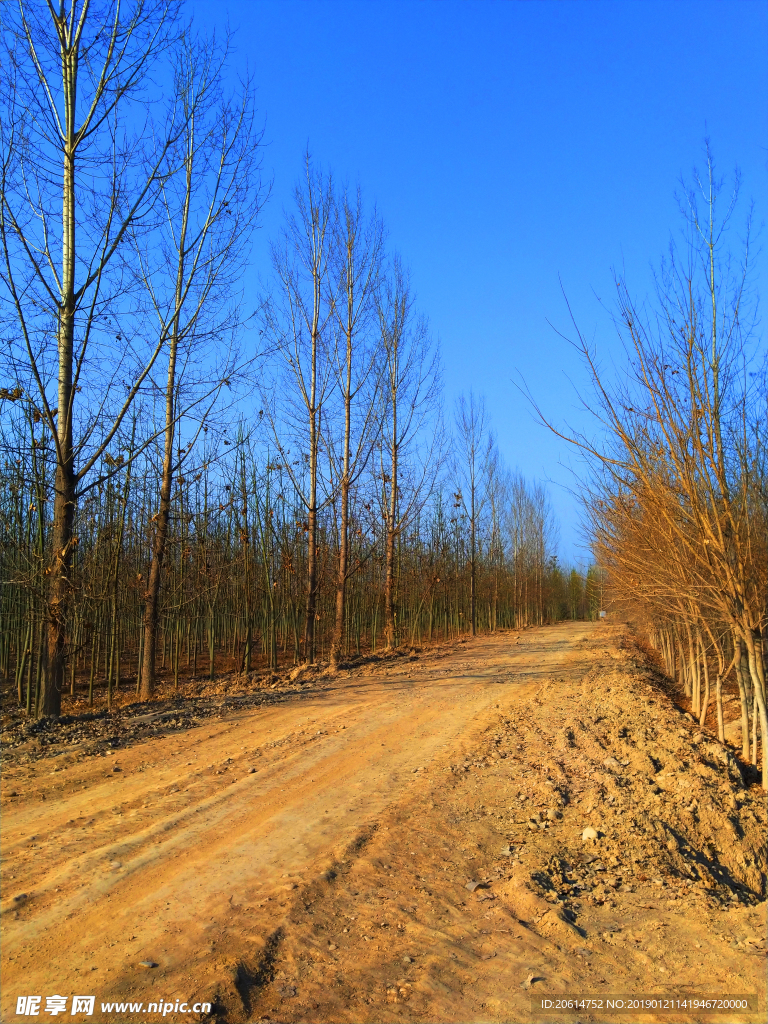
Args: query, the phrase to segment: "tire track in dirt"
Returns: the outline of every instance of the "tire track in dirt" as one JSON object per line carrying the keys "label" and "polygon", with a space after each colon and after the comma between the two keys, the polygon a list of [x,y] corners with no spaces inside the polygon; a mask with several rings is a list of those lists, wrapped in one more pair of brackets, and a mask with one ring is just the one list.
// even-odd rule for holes
{"label": "tire track in dirt", "polygon": [[[454,653],[349,673],[327,684],[316,696],[236,715],[195,730],[141,743],[115,754],[52,771],[50,759],[16,769],[10,786],[3,780],[3,1010],[5,1020],[18,993],[81,991],[84,984],[102,1000],[149,1000],[161,990],[184,998],[209,994],[220,974],[238,979],[239,963],[257,962],[279,929],[298,886],[323,876],[356,837],[443,760],[479,714],[500,699],[505,690],[532,687],[545,662],[559,663],[572,640],[555,630],[534,632],[514,655],[515,669],[529,671],[531,677],[510,682],[509,637],[480,640]],[[148,957],[161,966],[145,972],[137,964]],[[23,797],[7,796],[12,785]]]}
{"label": "tire track in dirt", "polygon": [[[609,781],[604,763],[606,746],[642,761],[650,750],[660,763],[674,757],[682,772],[704,779],[695,730],[679,729],[686,720],[659,691],[647,686],[652,673],[636,664],[638,651],[618,630],[603,628],[580,641],[567,664],[519,700],[513,696],[486,710],[463,736],[447,774],[387,807],[362,855],[342,865],[340,873],[312,899],[300,895],[287,913],[279,954],[251,1004],[253,1019],[268,1021],[517,1021],[553,1019],[531,1011],[533,995],[664,993],[692,996],[759,994],[760,1012],[729,1015],[732,1020],[764,1020],[765,981],[760,958],[764,949],[765,905],[756,889],[713,887],[701,857],[689,861],[658,839],[658,823],[678,813],[642,775]],[[741,790],[746,851],[760,838],[753,821],[763,796]],[[621,1018],[664,1022],[723,1020],[722,1016],[698,1012]],[[241,1009],[223,985],[219,990],[219,1020],[242,1021]],[[687,843],[705,842],[715,811],[688,828]],[[602,823],[607,833],[599,844],[582,842],[583,826]],[[581,1011],[562,1019],[599,1021],[619,1018]],[[701,872],[703,888],[686,889],[692,864]],[[720,787],[743,784],[726,773]],[[469,893],[467,880],[484,883]],[[659,725],[658,745],[648,740]],[[598,818],[592,805],[601,792]],[[570,725],[581,727],[576,743]],[[642,835],[645,820],[654,832]]]}
{"label": "tire track in dirt", "polygon": [[[47,775],[39,763],[22,770],[24,802],[3,800],[3,1020],[18,994],[94,992],[98,1001],[209,1000],[218,1022],[547,1020],[530,1009],[535,993],[652,992],[683,985],[689,991],[765,991],[757,943],[766,905],[749,901],[720,906],[714,889],[686,888],[685,878],[645,878],[630,856],[633,843],[654,871],[688,870],[683,854],[653,847],[657,819],[678,812],[653,781],[604,768],[605,753],[626,749],[635,760],[658,756],[701,768],[700,784],[709,785],[695,737],[670,740],[676,752],[654,748],[653,729],[686,722],[661,694],[648,692],[648,676],[619,628],[574,623],[478,640],[450,652],[359,669],[322,682],[313,697],[231,715],[228,719]],[[753,844],[761,807],[747,791],[738,792],[742,829]],[[606,818],[605,849],[586,850],[581,830]],[[726,792],[714,799],[700,797],[702,829],[728,805]],[[622,847],[624,814],[653,830]],[[708,873],[700,856],[698,868],[707,886],[728,876]],[[681,1014],[664,1021],[722,1020]],[[137,967],[147,957],[159,963],[151,972]]]}

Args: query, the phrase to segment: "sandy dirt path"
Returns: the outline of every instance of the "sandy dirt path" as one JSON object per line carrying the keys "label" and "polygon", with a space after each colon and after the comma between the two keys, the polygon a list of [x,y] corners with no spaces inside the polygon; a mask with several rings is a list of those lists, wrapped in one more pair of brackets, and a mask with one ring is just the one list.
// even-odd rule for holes
{"label": "sandy dirt path", "polygon": [[[5,804],[2,849],[3,887],[3,1020],[9,1020],[16,993],[75,993],[84,987],[102,999],[144,998],[159,988],[177,998],[197,994],[213,948],[223,949],[243,942],[243,956],[254,955],[283,918],[287,894],[327,872],[343,850],[373,826],[383,809],[408,797],[409,790],[453,758],[479,715],[504,699],[517,698],[565,660],[572,641],[590,627],[580,625],[525,633],[521,647],[509,638],[476,641],[471,650],[394,665],[371,673],[347,673],[312,699],[244,714],[177,736],[169,736],[54,773],[48,760],[4,783],[25,797]],[[161,965],[149,978],[137,963],[152,958]],[[28,894],[22,908],[12,902],[19,892]]]}
{"label": "sandy dirt path", "polygon": [[[594,991],[623,958],[609,943],[598,957],[562,922],[552,935],[523,925],[519,902],[503,906],[483,872],[499,840],[483,811],[482,794],[511,784],[487,775],[469,790],[456,789],[457,772],[469,772],[483,735],[512,709],[528,705],[541,687],[582,677],[595,656],[582,646],[596,627],[577,622],[478,640],[449,651],[342,673],[300,699],[231,716],[60,769],[49,759],[16,770],[3,784],[2,891],[2,1021],[16,1020],[16,998],[21,995],[96,995],[95,1015],[59,1020],[191,1020],[191,1013],[147,1014],[150,1001],[212,1002],[216,1020],[535,1020],[525,979],[545,976],[550,991]],[[142,1013],[98,1011],[102,1002],[142,1002]],[[461,821],[461,802],[471,800],[477,815]],[[471,894],[465,885],[472,877],[487,885]]]}

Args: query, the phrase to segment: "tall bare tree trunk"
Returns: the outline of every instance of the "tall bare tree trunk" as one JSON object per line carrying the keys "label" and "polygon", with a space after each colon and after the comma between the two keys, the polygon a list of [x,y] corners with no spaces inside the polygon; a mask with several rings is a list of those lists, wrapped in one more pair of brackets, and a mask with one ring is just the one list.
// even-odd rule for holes
{"label": "tall bare tree trunk", "polygon": [[[345,615],[345,600],[348,571],[350,462],[352,386],[352,316],[348,316],[346,336],[346,386],[344,390],[344,406],[345,418],[343,452],[343,467],[340,491],[340,522],[339,559],[336,588],[335,616],[330,655],[330,667],[337,670],[340,661]],[[348,302],[350,294],[348,281]]]}
{"label": "tall bare tree trunk", "polygon": [[175,299],[175,313],[171,334],[165,400],[165,417],[164,448],[159,507],[155,517],[155,530],[152,547],[152,554],[146,590],[143,623],[144,638],[140,696],[145,699],[151,697],[154,692],[156,681],[156,657],[159,602],[170,515],[174,462],[176,370],[179,340],[179,317],[184,281],[184,248],[189,208],[191,165],[187,166],[187,192],[181,229]]}
{"label": "tall bare tree trunk", "polygon": [[757,764],[756,757],[757,752],[756,745],[755,719],[759,718],[762,752],[762,781],[763,789],[768,790],[768,714],[762,675],[762,653],[751,631],[748,627],[743,634],[747,650],[749,670],[752,681],[755,704],[753,724],[753,763]]}
{"label": "tall bare tree trunk", "polygon": [[476,498],[474,480],[471,495],[471,528],[470,545],[471,549],[470,572],[470,614],[471,636],[476,636],[476,516],[475,512]]}
{"label": "tall bare tree trunk", "polygon": [[700,705],[700,727],[704,726],[708,710],[710,699],[710,685],[709,670],[706,651],[700,633],[697,638],[698,646],[704,679],[704,690]]}
{"label": "tall bare tree trunk", "polygon": [[744,667],[744,644],[738,635],[734,633],[735,663],[735,669],[739,692],[741,719],[742,753],[744,760],[748,762],[750,758],[749,713],[749,697],[748,674]]}
{"label": "tall bare tree trunk", "polygon": [[76,479],[74,461],[72,417],[74,332],[75,318],[75,230],[76,220],[75,197],[75,112],[77,73],[77,52],[66,46],[63,33],[61,37],[62,72],[65,102],[65,132],[62,201],[62,261],[58,332],[58,389],[57,466],[55,480],[51,558],[47,607],[47,648],[37,712],[41,716],[59,716],[61,708],[61,696],[64,683],[66,631],[71,587],[71,573]]}
{"label": "tall bare tree trunk", "polygon": [[384,599],[386,648],[392,650],[396,645],[396,625],[395,620],[396,616],[394,595],[395,583],[395,533],[393,529],[387,528],[385,551],[386,566],[385,571],[385,592]]}
{"label": "tall bare tree trunk", "polygon": [[320,295],[320,278],[315,274],[314,281],[315,297],[311,337],[311,374],[309,411],[310,443],[310,484],[308,510],[308,537],[306,598],[304,650],[305,661],[311,665],[315,660],[315,631],[317,596],[317,540],[318,514],[317,491],[318,463],[318,420],[317,397],[317,353],[319,337]]}
{"label": "tall bare tree trunk", "polygon": [[171,493],[173,478],[173,375],[175,368],[175,349],[172,349],[172,357],[170,361],[166,399],[166,419],[165,448],[161,482],[159,507],[155,519],[155,531],[152,547],[152,556],[145,598],[143,621],[143,658],[140,696],[145,699],[151,697],[154,692],[156,681],[155,671],[160,590],[167,539],[171,505]]}
{"label": "tall bare tree trunk", "polygon": [[[345,192],[336,217],[335,249],[344,300],[335,305],[339,329],[345,340],[344,364],[338,368],[340,389],[344,410],[344,429],[340,491],[340,516],[339,561],[337,575],[334,625],[331,644],[330,663],[334,670],[340,662],[346,614],[346,591],[351,572],[350,567],[349,510],[350,490],[368,463],[373,445],[372,427],[376,418],[376,408],[379,391],[380,369],[376,367],[376,352],[381,352],[380,344],[372,348],[365,343],[364,331],[372,307],[373,293],[379,277],[383,238],[382,226],[375,214],[368,222],[364,221],[360,189],[353,203]],[[357,418],[353,453],[353,401],[359,410],[361,394],[367,406]],[[372,374],[375,374],[373,387],[363,391]],[[353,359],[356,365],[353,383]]]}
{"label": "tall bare tree trunk", "polygon": [[335,609],[335,617],[330,656],[330,665],[332,669],[337,669],[340,662],[345,614],[345,604],[348,564],[349,539],[348,535],[349,525],[349,502],[348,453],[345,452],[345,470],[341,483],[340,536],[339,559],[336,588]]}
{"label": "tall bare tree trunk", "polygon": [[477,567],[477,532],[484,506],[489,497],[490,485],[493,475],[493,441],[487,429],[484,400],[478,400],[471,391],[468,400],[462,395],[458,399],[455,412],[458,451],[454,471],[457,488],[457,498],[469,519],[470,543],[470,634],[475,637],[477,625],[476,573]]}
{"label": "tall bare tree trunk", "polygon": [[317,600],[317,521],[316,484],[311,488],[315,493],[308,514],[307,582],[306,587],[304,650],[305,661],[309,664],[315,663],[315,623]]}
{"label": "tall bare tree trunk", "polygon": [[385,592],[384,597],[385,619],[385,633],[387,649],[393,649],[396,645],[395,602],[394,598],[395,580],[395,550],[397,511],[397,484],[398,462],[397,433],[397,396],[393,392],[392,427],[391,487],[386,520],[385,562]]}
{"label": "tall bare tree trunk", "polygon": [[384,361],[386,428],[382,433],[380,466],[381,486],[378,490],[381,514],[385,529],[385,563],[384,600],[386,648],[392,649],[397,643],[395,588],[395,545],[423,506],[424,499],[433,483],[443,455],[443,436],[438,429],[428,450],[414,458],[414,440],[428,417],[436,407],[439,390],[439,370],[425,320],[414,318],[408,276],[395,259],[390,279],[377,301]]}
{"label": "tall bare tree trunk", "polygon": [[37,713],[41,716],[59,716],[61,709],[61,696],[64,683],[65,661],[66,627],[71,589],[72,532],[75,506],[75,480],[71,470],[72,460],[71,437],[66,448],[68,462],[58,466],[56,473],[50,578],[47,607],[47,637],[46,662],[42,676]]}
{"label": "tall bare tree trunk", "polygon": [[[272,263],[280,288],[278,294],[263,306],[265,329],[283,358],[282,372],[265,402],[284,470],[288,474],[306,512],[307,554],[304,602],[305,615],[303,660],[308,664],[315,662],[318,577],[318,514],[319,446],[323,431],[322,412],[329,395],[327,347],[323,345],[328,321],[335,311],[335,296],[329,285],[329,257],[336,209],[332,177],[314,169],[310,155],[305,153],[305,180],[293,190],[297,214],[289,217],[279,245],[272,246]],[[302,407],[303,426],[294,433],[292,443],[301,456],[289,459],[284,443],[284,413],[293,418],[296,407]]]}

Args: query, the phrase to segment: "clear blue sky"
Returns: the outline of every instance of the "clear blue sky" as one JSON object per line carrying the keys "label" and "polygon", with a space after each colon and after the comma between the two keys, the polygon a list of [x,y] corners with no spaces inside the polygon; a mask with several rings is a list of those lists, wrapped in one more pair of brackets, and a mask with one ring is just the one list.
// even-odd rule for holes
{"label": "clear blue sky", "polygon": [[254,252],[254,275],[268,273],[268,238],[278,227],[307,144],[318,162],[360,185],[385,218],[391,242],[411,268],[421,308],[442,340],[447,403],[468,386],[485,394],[504,457],[528,476],[551,481],[550,494],[561,525],[561,552],[566,559],[580,558],[577,504],[564,488],[570,485],[568,447],[537,424],[511,380],[521,373],[544,409],[560,422],[584,423],[572,387],[585,379],[572,351],[547,322],[567,330],[568,318],[559,283],[561,278],[583,332],[597,343],[607,365],[621,358],[613,330],[596,297],[612,302],[612,267],[623,267],[636,295],[649,293],[651,264],[659,259],[679,221],[673,193],[681,177],[702,163],[703,138],[708,134],[721,172],[742,169],[744,195],[757,200],[760,222],[768,193],[768,3],[749,0],[538,2],[429,2],[361,0],[187,0],[200,27],[235,30],[236,64],[253,72],[266,129],[265,169],[275,182]]}

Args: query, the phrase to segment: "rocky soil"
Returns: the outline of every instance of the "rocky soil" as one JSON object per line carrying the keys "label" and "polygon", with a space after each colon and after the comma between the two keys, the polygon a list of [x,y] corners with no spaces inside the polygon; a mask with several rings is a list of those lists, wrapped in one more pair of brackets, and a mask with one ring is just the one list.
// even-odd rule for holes
{"label": "rocky soil", "polygon": [[[517,767],[521,783],[508,810],[507,827],[515,852],[540,859],[549,851],[571,858],[564,871],[546,869],[553,887],[566,902],[587,894],[593,901],[606,900],[623,887],[651,893],[667,902],[687,898],[715,905],[753,905],[765,899],[766,849],[766,805],[753,768],[741,764],[732,751],[701,731],[688,714],[682,714],[667,691],[667,682],[650,667],[633,637],[619,634],[611,645],[594,636],[580,641],[596,662],[579,681],[566,685],[555,680],[544,686],[531,704],[501,721],[491,734],[490,757],[505,757]],[[564,876],[568,870],[575,876],[570,883]],[[456,765],[454,771],[466,771],[468,766]]]}
{"label": "rocky soil", "polygon": [[[195,998],[212,1002],[211,1020],[240,1024],[246,1021],[761,1021],[765,1019],[766,805],[754,772],[690,720],[630,628],[614,625],[565,624],[474,641],[452,651],[354,666],[335,678],[318,676],[236,694],[201,695],[189,714],[144,723],[162,734],[131,733],[128,708],[119,748],[93,758],[31,735],[11,750],[11,769],[3,778],[3,1019],[19,985],[79,992],[85,979],[101,999]],[[751,996],[755,1010],[724,1015],[702,1011],[618,1016],[588,1009],[550,1014],[540,1011],[541,998],[612,995]],[[51,737],[74,726],[86,748],[103,721],[55,726]],[[103,1020],[150,1020],[146,1013]]]}
{"label": "rocky soil", "polygon": [[[656,993],[700,997],[712,994],[759,993],[760,1020],[765,1008],[766,856],[766,804],[753,771],[707,735],[682,711],[632,633],[624,627],[604,627],[577,641],[574,660],[588,669],[546,679],[531,699],[491,713],[474,743],[428,784],[417,806],[385,816],[374,834],[359,836],[360,849],[338,861],[329,879],[298,899],[252,976],[258,996],[251,1005],[240,962],[236,990],[260,1020],[618,1020],[617,1016],[586,1012],[548,1016],[533,1011],[532,995]],[[620,1017],[624,1020],[739,1020],[747,1016],[668,1013]],[[242,1019],[223,989],[218,993],[223,1019]]]}

